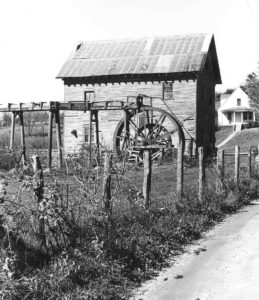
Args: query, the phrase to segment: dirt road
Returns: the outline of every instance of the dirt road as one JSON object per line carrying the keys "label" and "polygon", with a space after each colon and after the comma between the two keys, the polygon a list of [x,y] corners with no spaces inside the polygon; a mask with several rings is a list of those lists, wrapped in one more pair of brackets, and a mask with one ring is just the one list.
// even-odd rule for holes
{"label": "dirt road", "polygon": [[199,241],[197,244],[187,248],[188,252],[178,257],[171,268],[161,273],[158,278],[147,283],[139,290],[137,295],[132,299],[155,300],[242,300],[259,300],[259,201],[255,201],[254,204],[247,207],[237,214],[230,217],[207,234],[205,239]]}

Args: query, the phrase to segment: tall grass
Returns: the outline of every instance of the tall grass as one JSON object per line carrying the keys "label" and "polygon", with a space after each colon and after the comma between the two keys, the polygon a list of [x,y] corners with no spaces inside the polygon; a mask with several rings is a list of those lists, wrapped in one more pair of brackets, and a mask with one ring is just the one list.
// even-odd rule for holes
{"label": "tall grass", "polygon": [[[57,178],[52,178],[52,183],[45,187],[43,208],[39,211],[33,195],[33,180],[28,179],[22,184],[20,196],[27,200],[4,198],[1,202],[0,232],[1,244],[0,282],[1,288],[0,294],[3,299],[128,299],[131,288],[155,275],[160,268],[167,265],[168,258],[181,252],[186,244],[201,237],[202,233],[229,214],[237,211],[258,195],[258,183],[256,178],[243,178],[237,186],[232,180],[225,180],[220,187],[211,185],[206,190],[202,201],[198,200],[196,192],[193,188],[186,189],[183,198],[177,201],[167,198],[158,206],[155,201],[150,209],[146,210],[140,193],[129,188],[123,199],[116,199],[120,176],[113,186],[112,202],[113,206],[112,214],[108,217],[102,206],[102,167],[90,168],[83,153],[81,157],[73,158],[67,164],[67,169],[73,178],[74,190],[66,194],[66,185],[60,183]],[[46,245],[41,246],[37,224],[40,217],[45,219]],[[126,165],[115,163],[113,171],[119,173]]]}

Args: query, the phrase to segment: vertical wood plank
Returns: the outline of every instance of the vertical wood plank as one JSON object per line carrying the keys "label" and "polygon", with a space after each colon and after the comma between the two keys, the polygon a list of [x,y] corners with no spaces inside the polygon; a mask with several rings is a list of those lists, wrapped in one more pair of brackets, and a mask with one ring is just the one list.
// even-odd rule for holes
{"label": "vertical wood plank", "polygon": [[58,108],[55,113],[56,130],[57,145],[58,153],[58,167],[62,168],[62,157],[61,140],[61,134],[60,117],[60,112]]}
{"label": "vertical wood plank", "polygon": [[252,147],[250,144],[248,147],[248,175],[251,179],[252,173],[252,164],[251,166],[252,158]]}
{"label": "vertical wood plank", "polygon": [[198,149],[199,163],[199,187],[198,196],[200,203],[203,199],[204,190],[205,178],[205,173],[204,156],[204,149],[203,147],[199,147]]}
{"label": "vertical wood plank", "polygon": [[240,163],[240,148],[237,144],[235,147],[235,176],[234,174],[235,178],[234,176],[235,183],[237,183],[237,185],[239,181],[239,177]]}
{"label": "vertical wood plank", "polygon": [[20,114],[20,118],[21,134],[21,145],[23,152],[22,156],[23,160],[23,164],[25,163],[26,159],[26,155],[25,140],[24,124],[23,112],[21,110]]}
{"label": "vertical wood plank", "polygon": [[10,149],[12,149],[12,151],[14,147],[14,143],[15,127],[15,119],[16,115],[13,111],[11,121],[11,130],[10,145]]}
{"label": "vertical wood plank", "polygon": [[180,199],[181,199],[183,190],[183,145],[181,140],[179,143],[179,145],[177,151],[177,194]]}
{"label": "vertical wood plank", "polygon": [[151,154],[150,150],[144,150],[143,155],[144,170],[143,187],[143,195],[145,202],[146,209],[149,209],[151,204],[150,198],[151,184],[152,169]]}
{"label": "vertical wood plank", "polygon": [[52,132],[53,124],[53,115],[52,111],[49,111],[49,120],[48,137],[49,141],[48,148],[48,168],[51,169],[52,165],[52,138],[53,130]]}

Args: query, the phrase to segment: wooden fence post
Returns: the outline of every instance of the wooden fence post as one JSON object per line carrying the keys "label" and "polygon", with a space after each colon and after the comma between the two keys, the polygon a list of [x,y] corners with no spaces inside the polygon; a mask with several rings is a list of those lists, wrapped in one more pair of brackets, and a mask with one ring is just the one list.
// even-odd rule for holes
{"label": "wooden fence post", "polygon": [[239,184],[238,183],[239,181],[239,177],[240,161],[240,148],[237,144],[235,147],[235,175],[234,179],[235,183]]}
{"label": "wooden fence post", "polygon": [[217,155],[217,164],[218,174],[221,180],[225,179],[224,178],[224,166],[225,162],[224,161],[225,159],[224,154],[224,150],[218,150]]}
{"label": "wooden fence post", "polygon": [[221,192],[220,191],[222,190],[224,177],[224,167],[225,163],[224,150],[218,150],[217,155],[217,166],[218,180],[216,186],[217,191]]}
{"label": "wooden fence post", "polygon": [[51,111],[49,111],[49,122],[48,137],[49,141],[48,148],[48,168],[51,169],[52,163],[52,134],[53,118],[53,112]]}
{"label": "wooden fence post", "polygon": [[146,149],[145,149],[143,153],[144,172],[143,185],[143,196],[145,201],[145,205],[146,209],[149,209],[151,204],[150,197],[151,184],[152,168],[151,155],[150,150]]}
{"label": "wooden fence post", "polygon": [[182,140],[179,144],[177,151],[177,194],[180,199],[181,199],[183,190],[183,149]]}
{"label": "wooden fence post", "polygon": [[103,208],[107,216],[110,217],[112,213],[111,193],[111,175],[112,159],[112,155],[108,154],[110,153],[105,152],[104,169],[103,188]]}
{"label": "wooden fence post", "polygon": [[258,153],[255,157],[255,173],[258,179],[259,175],[259,155]]}
{"label": "wooden fence post", "polygon": [[[33,166],[34,175],[33,180],[33,186],[34,194],[38,204],[38,209],[40,213],[43,209],[41,205],[44,198],[44,181],[43,172],[39,157],[38,155],[34,155],[33,157],[32,155],[33,162],[32,166]],[[44,218],[40,215],[39,222],[39,231],[41,242],[41,246],[42,246],[46,247],[46,243],[45,226]]]}
{"label": "wooden fence post", "polygon": [[252,167],[251,163],[252,159],[252,147],[250,144],[248,147],[248,175],[250,179],[252,175]]}
{"label": "wooden fence post", "polygon": [[22,156],[23,158],[23,164],[25,164],[26,158],[26,154],[25,139],[24,124],[24,118],[22,110],[20,113],[20,118],[21,134],[21,144],[23,152]]}
{"label": "wooden fence post", "polygon": [[62,166],[62,159],[61,138],[61,133],[60,116],[60,112],[58,108],[55,112],[56,131],[57,146],[58,152],[58,167],[61,168]]}
{"label": "wooden fence post", "polygon": [[203,199],[203,196],[205,180],[205,173],[204,156],[204,149],[203,147],[199,147],[198,149],[199,161],[199,189],[198,196],[200,203]]}
{"label": "wooden fence post", "polygon": [[14,144],[15,128],[15,120],[16,114],[14,111],[12,114],[11,125],[11,129],[10,144],[10,149],[14,150],[12,149],[14,149]]}

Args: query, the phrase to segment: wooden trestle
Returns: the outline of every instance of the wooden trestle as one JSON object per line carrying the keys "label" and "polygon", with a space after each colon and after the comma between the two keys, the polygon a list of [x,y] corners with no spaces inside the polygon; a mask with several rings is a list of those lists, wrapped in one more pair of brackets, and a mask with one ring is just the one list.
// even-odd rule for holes
{"label": "wooden trestle", "polygon": [[23,151],[23,162],[26,162],[26,152],[24,128],[24,122],[23,118],[24,112],[40,112],[42,111],[49,112],[49,120],[48,137],[49,141],[48,146],[48,168],[52,168],[52,151],[53,147],[52,143],[53,135],[53,120],[55,117],[56,134],[58,153],[58,166],[61,167],[62,163],[61,127],[60,120],[60,111],[84,111],[82,112],[90,111],[90,125],[89,144],[92,145],[92,137],[93,123],[95,123],[95,133],[97,149],[97,159],[99,163],[99,128],[98,111],[103,110],[124,110],[125,114],[126,134],[128,125],[129,113],[127,111],[137,109],[143,105],[143,97],[139,96],[133,101],[129,101],[131,97],[127,97],[127,102],[121,101],[106,101],[89,103],[85,101],[80,101],[58,102],[59,101],[23,103],[16,104],[8,103],[7,107],[1,107],[0,112],[7,112],[12,113],[11,133],[10,140],[10,147],[12,150],[14,146],[15,126],[15,119],[18,115],[20,119],[21,137],[21,144]]}

